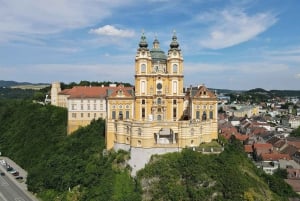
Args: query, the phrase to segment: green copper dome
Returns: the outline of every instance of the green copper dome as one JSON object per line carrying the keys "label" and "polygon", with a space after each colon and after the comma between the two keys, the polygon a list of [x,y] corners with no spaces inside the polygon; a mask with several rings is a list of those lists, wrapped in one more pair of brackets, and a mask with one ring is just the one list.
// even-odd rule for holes
{"label": "green copper dome", "polygon": [[164,51],[160,49],[159,44],[159,42],[156,37],[153,43],[153,47],[150,51],[151,56],[152,60],[152,61],[156,62],[160,61],[159,62],[165,63],[167,59],[167,57],[164,52]]}

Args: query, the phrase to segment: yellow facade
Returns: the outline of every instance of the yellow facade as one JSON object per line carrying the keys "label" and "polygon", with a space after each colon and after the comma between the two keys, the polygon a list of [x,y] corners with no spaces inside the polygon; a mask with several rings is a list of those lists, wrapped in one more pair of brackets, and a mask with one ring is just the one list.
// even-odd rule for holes
{"label": "yellow facade", "polygon": [[[134,95],[121,98],[114,96],[108,96],[108,108],[106,132],[106,137],[107,149],[118,148],[130,149],[131,147],[140,148],[178,148],[178,150],[182,148],[198,146],[201,142],[209,142],[214,139],[217,139],[217,97],[204,86],[184,90],[184,74],[183,59],[176,35],[174,34],[167,55],[160,49],[158,39],[154,40],[152,49],[148,49],[146,38],[143,33],[135,59],[135,86]],[[124,108],[121,116],[119,115],[120,109],[125,105],[129,105],[133,107],[128,108],[131,114],[130,118],[124,118]]]}
{"label": "yellow facade", "polygon": [[146,38],[143,33],[135,58],[135,87],[114,86],[104,87],[74,87],[71,89],[61,91],[60,84],[56,82],[52,84],[51,95],[51,104],[58,106],[68,108],[68,132],[69,134],[78,129],[79,127],[88,125],[94,119],[101,118],[106,119],[106,149],[123,149],[138,148],[151,149],[160,148],[172,150],[180,150],[186,147],[194,147],[204,142],[209,142],[214,139],[217,139],[217,97],[203,85],[195,87],[184,88],[184,65],[183,58],[176,35],[174,33],[168,52],[166,53],[160,49],[159,42],[156,38],[153,43],[153,47],[149,50]]}

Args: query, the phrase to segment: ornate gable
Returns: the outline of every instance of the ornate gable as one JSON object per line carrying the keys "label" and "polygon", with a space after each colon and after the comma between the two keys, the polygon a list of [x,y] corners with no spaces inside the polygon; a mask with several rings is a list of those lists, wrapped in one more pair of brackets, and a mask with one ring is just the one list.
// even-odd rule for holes
{"label": "ornate gable", "polygon": [[131,87],[124,87],[124,85],[120,85],[114,89],[113,90],[109,96],[111,98],[132,98],[133,96],[131,92],[132,92],[133,88]]}
{"label": "ornate gable", "polygon": [[205,85],[200,85],[194,96],[196,98],[216,98],[216,95],[211,91],[206,88]]}

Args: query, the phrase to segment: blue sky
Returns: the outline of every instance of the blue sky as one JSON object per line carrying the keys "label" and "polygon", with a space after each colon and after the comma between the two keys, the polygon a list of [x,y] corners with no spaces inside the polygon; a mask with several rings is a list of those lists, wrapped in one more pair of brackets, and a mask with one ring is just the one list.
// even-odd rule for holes
{"label": "blue sky", "polygon": [[212,88],[242,89],[263,88],[268,90],[273,89],[285,89],[300,90],[300,2],[296,0],[274,0],[270,1],[262,0],[155,0],[45,0],[41,1],[31,0],[0,0],[0,80],[29,81],[34,83],[60,81],[67,83],[73,81],[77,82],[81,80],[98,81],[120,81],[134,83],[134,59],[142,31],[144,30],[150,48],[156,35],[162,49],[167,53],[173,32],[175,29],[184,58],[185,86],[203,84]]}

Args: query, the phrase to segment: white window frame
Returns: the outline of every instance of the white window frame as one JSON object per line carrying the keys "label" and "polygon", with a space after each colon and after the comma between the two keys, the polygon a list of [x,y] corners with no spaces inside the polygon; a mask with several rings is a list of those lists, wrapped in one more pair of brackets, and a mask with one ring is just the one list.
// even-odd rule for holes
{"label": "white window frame", "polygon": [[143,63],[142,63],[140,67],[140,72],[142,73],[146,73],[147,71],[147,65]]}
{"label": "white window frame", "polygon": [[177,94],[178,88],[178,84],[177,80],[176,80],[172,82],[173,87],[172,88],[173,94]]}

